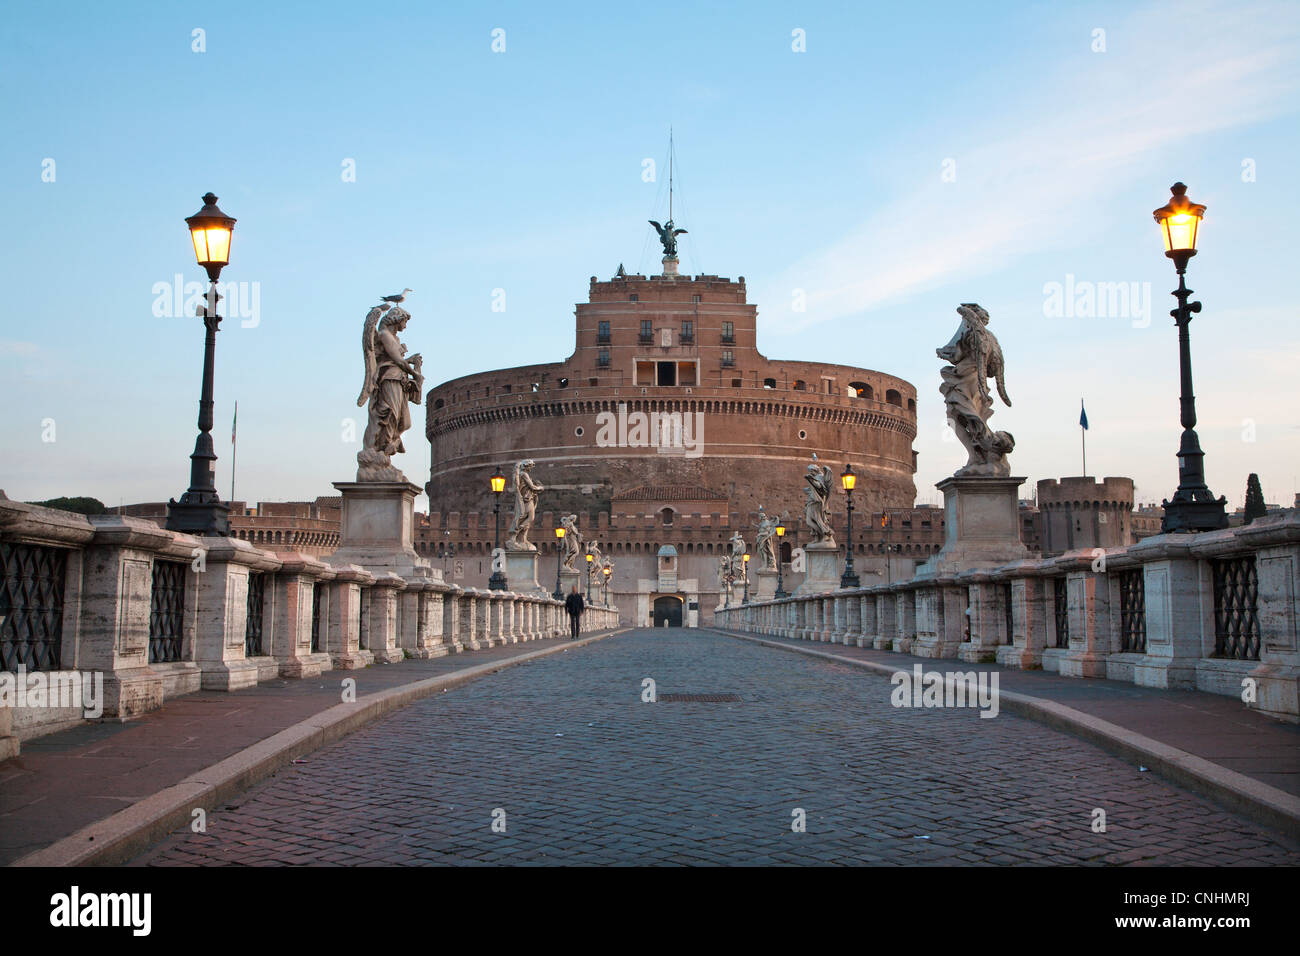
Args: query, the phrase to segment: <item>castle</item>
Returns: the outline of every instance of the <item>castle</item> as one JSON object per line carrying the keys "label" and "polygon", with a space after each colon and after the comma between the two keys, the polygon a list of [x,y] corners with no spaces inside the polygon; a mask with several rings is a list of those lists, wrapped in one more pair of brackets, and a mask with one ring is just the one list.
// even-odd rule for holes
{"label": "castle", "polygon": [[[621,272],[607,282],[591,277],[588,301],[577,305],[575,352],[564,361],[479,373],[445,382],[426,393],[426,432],[433,454],[427,492],[435,510],[417,531],[417,549],[432,559],[454,547],[465,578],[487,577],[494,531],[489,476],[523,458],[535,460],[534,476],[545,486],[532,539],[543,551],[542,578],[555,554],[554,528],[563,514],[576,514],[583,535],[616,561],[611,594],[629,622],[705,623],[718,599],[717,560],[737,530],[752,546],[759,508],[786,521],[783,556],[788,563],[804,537],[802,472],[814,455],[837,472],[850,462],[859,475],[854,542],[865,574],[903,575],[942,544],[942,511],[915,507],[916,391],[911,383],[884,372],[831,363],[769,360],[757,350],[756,307],[747,301],[745,281],[710,275],[629,275]],[[838,525],[845,520],[841,497],[833,508]],[[800,571],[790,568],[792,586],[800,581]]]}

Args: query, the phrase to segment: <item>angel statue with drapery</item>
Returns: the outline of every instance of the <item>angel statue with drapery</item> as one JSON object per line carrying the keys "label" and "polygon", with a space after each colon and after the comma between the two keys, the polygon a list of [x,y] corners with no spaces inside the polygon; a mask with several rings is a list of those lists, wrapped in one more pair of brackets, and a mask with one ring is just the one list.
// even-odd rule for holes
{"label": "angel statue with drapery", "polygon": [[391,455],[406,452],[401,437],[411,425],[410,404],[420,404],[424,379],[421,355],[406,356],[406,348],[397,337],[410,320],[410,314],[398,305],[386,302],[371,309],[363,326],[363,354],[365,366],[365,379],[357,403],[359,407],[368,404],[368,417],[358,461],[357,481],[407,482],[406,476],[391,463]]}
{"label": "angel statue with drapery", "polygon": [[562,550],[562,563],[565,570],[572,571],[578,571],[577,562],[584,549],[584,537],[578,528],[578,517],[575,513],[560,517],[560,524],[567,531],[561,542]]}
{"label": "angel statue with drapery", "polygon": [[533,459],[525,459],[516,464],[514,470],[515,513],[505,546],[506,551],[527,551],[534,552],[538,550],[536,545],[528,541],[528,536],[535,519],[538,495],[546,489],[532,478],[531,469],[535,464]]}
{"label": "angel statue with drapery", "polygon": [[833,484],[832,471],[829,466],[819,465],[814,454],[814,461],[807,466],[805,474],[806,487],[805,523],[814,537],[809,546],[835,546],[830,519],[829,501]]}
{"label": "angel statue with drapery", "polygon": [[777,571],[778,556],[776,550],[776,532],[777,521],[766,515],[761,504],[758,513],[758,525],[755,548],[764,570],[773,572]]}
{"label": "angel statue with drapery", "polygon": [[947,418],[968,453],[968,463],[956,472],[956,476],[968,475],[1006,477],[1011,473],[1007,457],[1015,445],[1013,435],[1004,431],[992,432],[987,423],[993,412],[994,404],[988,385],[988,378],[994,379],[998,395],[1007,406],[1011,406],[1004,381],[1005,365],[1000,345],[988,326],[990,320],[988,312],[975,303],[966,303],[956,309],[963,320],[949,343],[935,352],[939,357],[953,363],[941,369],[940,391],[944,398]]}

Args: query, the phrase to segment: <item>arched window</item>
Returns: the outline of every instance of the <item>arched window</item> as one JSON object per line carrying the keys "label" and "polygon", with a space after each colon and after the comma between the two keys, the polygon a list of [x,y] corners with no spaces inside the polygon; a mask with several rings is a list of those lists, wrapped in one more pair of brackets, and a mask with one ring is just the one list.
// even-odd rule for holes
{"label": "arched window", "polygon": [[848,388],[848,393],[849,397],[863,398],[870,400],[874,399],[873,389],[869,384],[862,382],[850,382]]}
{"label": "arched window", "polygon": [[667,526],[671,526],[673,523],[673,510],[669,506],[662,509],[660,513],[662,517],[662,523]]}
{"label": "arched window", "polygon": [[889,389],[886,393],[886,402],[901,407],[902,401],[900,392],[894,389]]}
{"label": "arched window", "polygon": [[907,402],[907,407],[909,411],[915,412],[916,408],[915,401],[914,399],[909,398]]}
{"label": "arched window", "polygon": [[799,379],[795,379],[792,388],[795,390],[803,391],[806,390],[806,384],[803,380]]}
{"label": "arched window", "polygon": [[763,387],[767,389],[776,389],[776,378],[765,378],[763,383]]}
{"label": "arched window", "polygon": [[439,399],[435,401],[434,407],[436,411],[444,407],[445,403],[443,399]]}

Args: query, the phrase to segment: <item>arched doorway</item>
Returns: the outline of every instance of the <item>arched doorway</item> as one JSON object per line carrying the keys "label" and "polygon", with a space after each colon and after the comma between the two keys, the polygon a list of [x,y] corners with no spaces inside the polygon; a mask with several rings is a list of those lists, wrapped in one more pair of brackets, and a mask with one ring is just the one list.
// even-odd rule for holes
{"label": "arched doorway", "polygon": [[683,605],[681,597],[663,596],[654,600],[652,615],[653,626],[657,628],[665,626],[674,627],[682,627],[682,619]]}

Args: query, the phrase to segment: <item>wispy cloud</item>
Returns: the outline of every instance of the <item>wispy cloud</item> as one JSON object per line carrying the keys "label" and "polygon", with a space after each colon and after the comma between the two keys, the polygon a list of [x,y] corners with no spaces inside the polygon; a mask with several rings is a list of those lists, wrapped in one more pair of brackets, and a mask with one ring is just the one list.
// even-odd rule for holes
{"label": "wispy cloud", "polygon": [[[1055,106],[1044,115],[1041,96],[1027,95],[1000,120],[972,127],[970,118],[954,117],[944,139],[984,144],[957,155],[957,181],[941,182],[939,154],[925,183],[881,209],[845,237],[797,261],[770,283],[766,319],[788,330],[867,311],[949,281],[1002,267],[1023,253],[1077,238],[1077,229],[1062,239],[1062,202],[1098,204],[1141,178],[1139,159],[1155,150],[1175,147],[1212,132],[1253,123],[1295,110],[1300,82],[1300,20],[1293,4],[1260,3],[1252,5],[1160,6],[1143,10],[1111,30],[1103,69],[1083,69],[1076,60],[1045,85]],[[789,289],[806,289],[806,312],[795,313],[789,303]],[[1170,23],[1185,24],[1186,34],[1171,41]]]}

